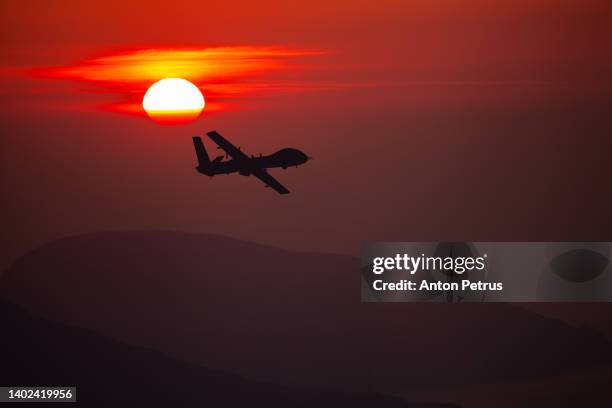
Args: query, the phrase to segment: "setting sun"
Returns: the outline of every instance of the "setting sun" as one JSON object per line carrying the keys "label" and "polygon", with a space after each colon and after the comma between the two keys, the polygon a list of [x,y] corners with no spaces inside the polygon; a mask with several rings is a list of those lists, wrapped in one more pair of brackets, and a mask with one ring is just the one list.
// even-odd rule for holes
{"label": "setting sun", "polygon": [[149,87],[144,96],[142,104],[144,109],[151,119],[161,124],[180,124],[189,122],[195,120],[201,113],[205,104],[204,98],[201,92],[193,83],[181,78],[165,78],[155,83]]}

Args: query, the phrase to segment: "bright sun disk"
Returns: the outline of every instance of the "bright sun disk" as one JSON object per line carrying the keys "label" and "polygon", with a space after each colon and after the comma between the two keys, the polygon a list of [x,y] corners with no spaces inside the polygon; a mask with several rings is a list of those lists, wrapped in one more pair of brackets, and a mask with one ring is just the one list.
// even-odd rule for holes
{"label": "bright sun disk", "polygon": [[205,105],[204,97],[199,89],[193,83],[181,78],[165,78],[157,82],[150,86],[144,96],[142,104],[144,109],[151,119],[161,124],[180,124],[189,122],[195,120],[201,113]]}

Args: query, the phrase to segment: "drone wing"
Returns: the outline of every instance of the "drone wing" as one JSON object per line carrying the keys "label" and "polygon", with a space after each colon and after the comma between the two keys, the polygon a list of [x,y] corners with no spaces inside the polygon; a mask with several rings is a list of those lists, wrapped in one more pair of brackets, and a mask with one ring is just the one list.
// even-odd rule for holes
{"label": "drone wing", "polygon": [[210,139],[214,141],[220,149],[224,150],[228,155],[235,159],[239,160],[248,159],[248,156],[241,151],[217,132],[216,131],[212,131],[207,133]]}
{"label": "drone wing", "polygon": [[270,175],[265,169],[260,169],[253,172],[252,174],[260,180],[266,184],[266,187],[270,187],[276,191],[280,194],[287,194],[290,192],[283,185]]}

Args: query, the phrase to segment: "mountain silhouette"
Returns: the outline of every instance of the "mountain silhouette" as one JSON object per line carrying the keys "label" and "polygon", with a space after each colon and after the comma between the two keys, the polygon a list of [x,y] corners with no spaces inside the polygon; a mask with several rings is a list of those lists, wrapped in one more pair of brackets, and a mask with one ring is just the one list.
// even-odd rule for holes
{"label": "mountain silhouette", "polygon": [[[248,380],[239,376],[209,369],[170,358],[159,352],[126,345],[87,330],[47,321],[33,316],[20,307],[0,300],[0,320],[3,324],[3,334],[0,339],[3,359],[0,374],[0,383],[4,385],[69,385],[77,387],[77,405],[92,407],[131,407],[135,406],[164,407],[196,407],[200,406],[229,407],[261,406],[272,407],[330,407],[437,408],[454,407],[449,404],[410,404],[399,398],[372,393],[348,393],[290,388]],[[59,406],[66,404],[50,404]]]}
{"label": "mountain silhouette", "polygon": [[346,256],[288,251],[220,236],[159,231],[155,232],[108,232],[69,237],[45,245],[21,257],[0,279],[0,296],[27,307],[31,312],[49,319],[97,331],[122,342],[162,351],[172,357],[278,384],[388,392],[461,385],[515,381],[609,365],[612,360],[612,344],[598,332],[534,314],[524,308],[506,304],[387,303],[383,304],[360,304],[359,260]]}

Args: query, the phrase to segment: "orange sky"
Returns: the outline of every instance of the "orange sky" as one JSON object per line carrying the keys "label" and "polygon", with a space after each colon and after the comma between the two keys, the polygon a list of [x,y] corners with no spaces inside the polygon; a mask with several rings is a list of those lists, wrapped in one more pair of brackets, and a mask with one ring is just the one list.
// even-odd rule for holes
{"label": "orange sky", "polygon": [[[0,148],[3,237],[2,265],[32,247],[64,235],[111,229],[173,229],[219,233],[293,248],[356,253],[361,240],[520,239],[595,239],[593,230],[608,232],[610,201],[600,188],[608,183],[612,55],[610,47],[612,7],[608,1],[439,1],[183,2],[133,2],[115,1],[1,2],[0,7],[0,120],[4,129]],[[196,71],[200,87],[214,102],[199,120],[183,127],[163,128],[142,116],[118,114],[139,101],[147,83],[158,74],[126,62],[151,58],[154,51],[187,50],[198,55],[190,66],[199,70],[201,54],[214,49],[229,51],[212,72]],[[249,178],[231,177],[210,181],[196,175],[190,136],[215,129],[256,155],[289,146],[304,150],[316,159],[301,168],[274,174],[295,193],[283,201]]]}

